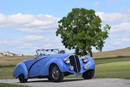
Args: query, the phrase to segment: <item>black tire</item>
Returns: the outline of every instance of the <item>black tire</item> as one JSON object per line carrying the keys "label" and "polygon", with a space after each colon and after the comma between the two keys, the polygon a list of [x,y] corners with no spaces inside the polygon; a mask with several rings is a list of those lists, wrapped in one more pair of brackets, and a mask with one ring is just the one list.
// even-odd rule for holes
{"label": "black tire", "polygon": [[86,79],[92,79],[94,76],[95,70],[91,70],[84,72],[82,75],[83,78]]}
{"label": "black tire", "polygon": [[24,83],[27,82],[27,79],[25,79],[23,74],[21,74],[21,76],[20,74],[18,78],[20,82],[20,83]]}
{"label": "black tire", "polygon": [[48,76],[48,80],[51,81],[53,80]]}
{"label": "black tire", "polygon": [[50,67],[48,80],[55,82],[61,82],[62,81],[64,77],[64,73],[60,71],[60,70],[56,64],[52,64]]}

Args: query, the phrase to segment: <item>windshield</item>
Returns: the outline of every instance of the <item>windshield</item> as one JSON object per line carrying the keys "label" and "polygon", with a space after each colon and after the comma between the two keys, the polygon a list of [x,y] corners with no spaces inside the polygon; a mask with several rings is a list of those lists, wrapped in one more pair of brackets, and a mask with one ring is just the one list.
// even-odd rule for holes
{"label": "windshield", "polygon": [[36,50],[37,56],[45,56],[48,55],[46,56],[50,55],[59,54],[59,50],[57,49],[38,49]]}

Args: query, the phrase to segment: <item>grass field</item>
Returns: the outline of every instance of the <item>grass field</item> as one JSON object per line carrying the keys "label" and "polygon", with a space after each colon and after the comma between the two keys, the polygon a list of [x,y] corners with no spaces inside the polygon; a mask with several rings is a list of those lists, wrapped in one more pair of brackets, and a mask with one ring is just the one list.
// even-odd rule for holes
{"label": "grass field", "polygon": [[95,59],[95,64],[97,64],[95,65],[108,63],[115,62],[113,63],[117,62],[130,61],[130,56],[124,56],[126,57],[122,56],[117,56],[119,57],[115,57],[105,58],[101,58]]}
{"label": "grass field", "polygon": [[93,54],[93,57],[96,58],[103,58],[112,57],[125,56],[130,56],[130,47],[126,48],[120,49],[110,51],[98,52]]}
{"label": "grass field", "polygon": [[[121,49],[110,51],[101,52],[93,53],[93,58],[95,59],[99,59],[103,58],[103,60],[99,60],[99,62],[102,61],[104,61],[104,58],[108,59],[109,58],[113,59],[115,60],[105,60],[107,61],[111,61],[109,62],[114,61],[116,62],[118,59],[122,61],[126,61],[125,60],[121,58],[124,58],[121,56],[125,56],[123,57],[127,58],[125,57],[130,58],[126,56],[130,56],[130,47],[128,48]],[[33,56],[2,56],[4,57],[0,56],[0,66],[13,66],[17,64],[17,63],[27,59],[33,58]],[[116,58],[116,60],[114,59]]]}
{"label": "grass field", "polygon": [[114,62],[110,62],[109,60],[109,63],[97,64],[96,66],[96,70],[95,77],[98,78],[123,78],[130,79],[130,59],[129,57],[129,61],[124,61]]}
{"label": "grass field", "polygon": [[4,83],[0,83],[0,87],[28,87],[30,86],[18,85],[8,84]]}
{"label": "grass field", "polygon": [[[130,57],[117,57],[115,58],[107,58],[95,59],[96,66],[95,77],[98,78],[125,78],[130,79]],[[16,66],[10,66],[7,64],[9,66],[0,66],[0,79],[12,79],[12,74],[15,67]]]}
{"label": "grass field", "polygon": [[27,59],[33,58],[33,56],[2,56],[4,57],[0,57],[0,79],[12,79],[12,74],[16,64],[19,62],[20,62]]}
{"label": "grass field", "polygon": [[0,79],[12,79],[12,74],[15,67],[13,66],[7,66],[3,67],[4,66],[0,67]]}
{"label": "grass field", "polygon": [[17,63],[27,59],[33,58],[33,56],[0,56],[0,66],[13,66],[17,64]]}

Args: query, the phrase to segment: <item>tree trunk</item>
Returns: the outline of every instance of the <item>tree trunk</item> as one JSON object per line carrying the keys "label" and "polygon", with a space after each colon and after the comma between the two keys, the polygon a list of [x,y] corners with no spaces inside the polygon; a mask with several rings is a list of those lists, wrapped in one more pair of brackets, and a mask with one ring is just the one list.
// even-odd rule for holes
{"label": "tree trunk", "polygon": [[77,49],[76,47],[75,52],[77,55],[80,55],[78,47]]}
{"label": "tree trunk", "polygon": [[93,54],[91,50],[89,52],[91,57],[93,57]]}
{"label": "tree trunk", "polygon": [[82,56],[88,55],[87,54],[86,50],[83,50]]}

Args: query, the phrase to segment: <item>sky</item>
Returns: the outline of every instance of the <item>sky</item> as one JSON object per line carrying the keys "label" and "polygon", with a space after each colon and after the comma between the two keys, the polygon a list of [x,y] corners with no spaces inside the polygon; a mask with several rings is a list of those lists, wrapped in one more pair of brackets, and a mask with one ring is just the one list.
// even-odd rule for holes
{"label": "sky", "polygon": [[[130,47],[130,0],[0,0],[0,51],[8,51],[13,52],[19,54],[23,54],[30,55],[35,54],[35,50],[41,48],[53,48],[64,49],[68,51],[66,52],[70,52],[69,50],[65,49],[62,43],[61,42],[61,38],[56,36],[55,33],[58,26],[58,22],[60,19],[68,14],[68,12],[71,12],[72,8],[80,8],[93,9],[96,11],[96,15],[98,15],[102,20],[102,25],[108,24],[111,26],[111,30],[109,32],[109,38],[106,39],[104,44],[103,51],[113,50],[118,49],[129,47]],[[94,52],[98,52],[94,49],[93,50]]]}

